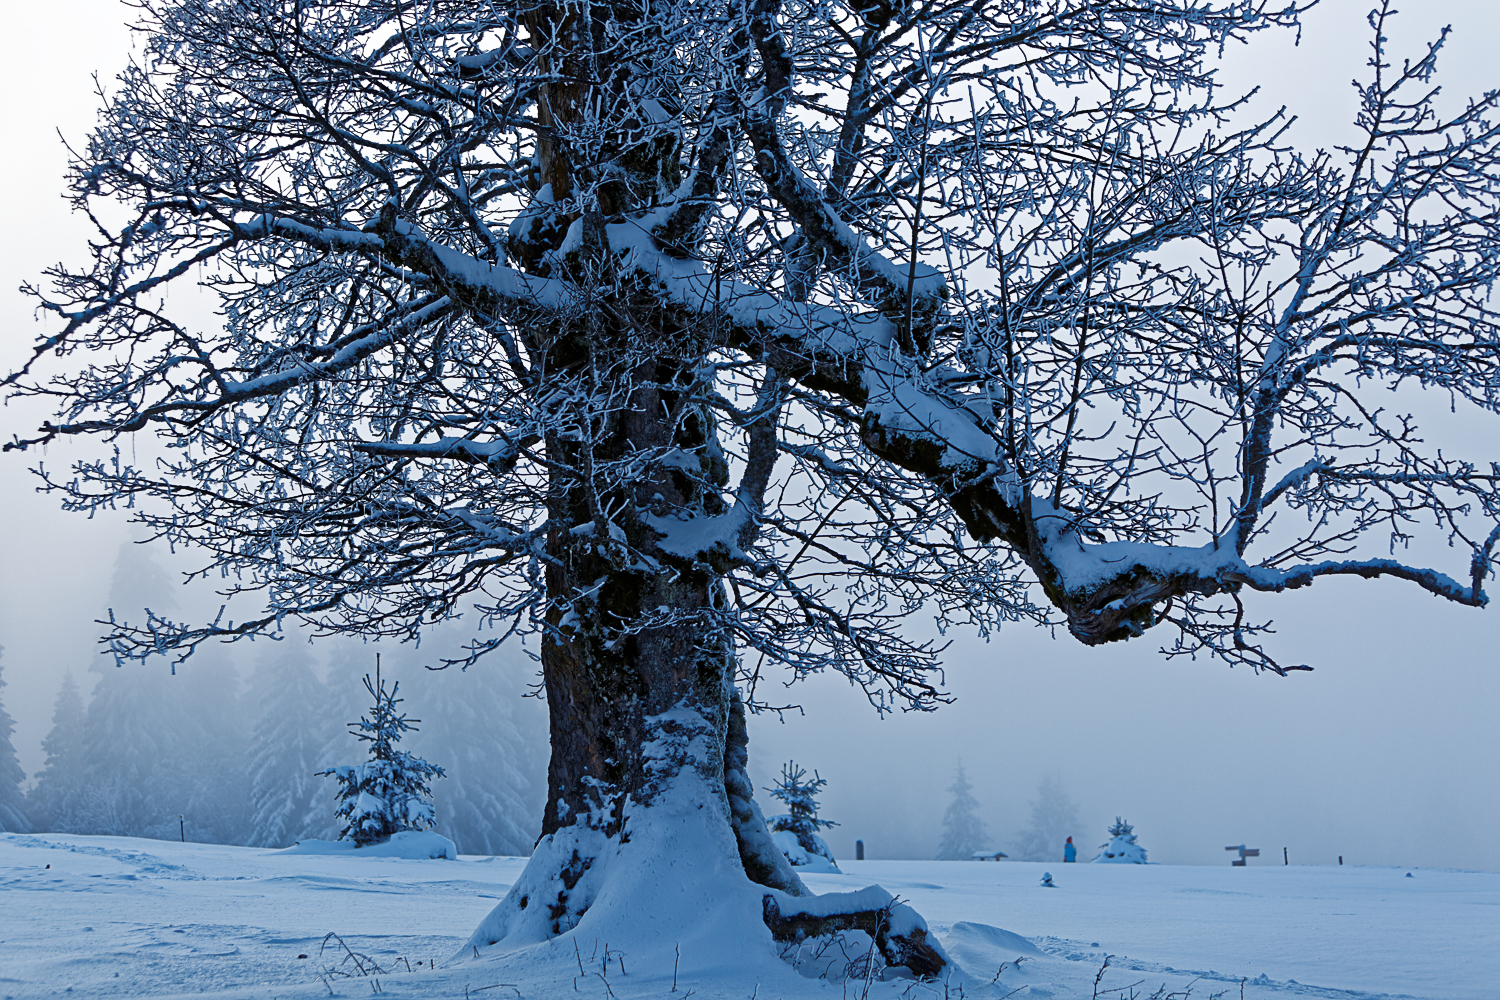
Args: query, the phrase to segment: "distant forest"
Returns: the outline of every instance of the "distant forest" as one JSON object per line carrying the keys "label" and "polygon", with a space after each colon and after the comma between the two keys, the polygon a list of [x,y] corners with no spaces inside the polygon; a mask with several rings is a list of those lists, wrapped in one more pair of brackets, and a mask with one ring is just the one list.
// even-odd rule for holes
{"label": "distant forest", "polygon": [[[133,836],[275,848],[306,838],[336,839],[333,780],[315,774],[333,765],[362,762],[366,749],[347,730],[371,706],[360,679],[375,669],[375,650],[381,650],[383,676],[400,682],[401,711],[420,722],[401,747],[444,768],[448,775],[434,784],[437,831],[454,840],[463,854],[529,854],[541,827],[547,760],[546,712],[523,698],[531,674],[529,662],[496,655],[467,670],[426,671],[430,650],[398,645],[334,646],[326,664],[319,665],[309,645],[293,636],[281,642],[205,648],[172,676],[166,662],[116,668],[103,656],[87,670],[99,675],[87,703],[71,671],[65,674],[43,749],[46,760],[22,795],[7,719],[0,713],[0,764],[10,761],[12,774],[0,774],[0,829]],[[109,604],[127,617],[146,605],[159,613],[172,604],[171,580],[141,546],[126,545],[116,561]]]}

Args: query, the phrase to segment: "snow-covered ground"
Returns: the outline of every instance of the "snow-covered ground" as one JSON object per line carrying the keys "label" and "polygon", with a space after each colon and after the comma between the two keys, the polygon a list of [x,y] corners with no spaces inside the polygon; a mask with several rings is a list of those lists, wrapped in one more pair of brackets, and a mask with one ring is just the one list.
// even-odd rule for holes
{"label": "snow-covered ground", "polygon": [[[1090,998],[1103,957],[1114,955],[1099,987],[1147,998],[1160,987],[1204,997],[1248,998],[1401,996],[1447,1000],[1490,1000],[1500,996],[1500,873],[1349,867],[1216,867],[892,861],[840,862],[844,875],[803,875],[815,891],[846,891],[876,882],[919,909],[965,971],[948,984],[825,982],[804,978],[776,960],[757,966],[756,983],[703,971],[714,966],[685,956],[675,998],[669,969],[632,969],[630,954],[601,959],[609,942],[583,942],[548,960],[464,959],[457,950],[517,877],[525,859],[463,857],[456,861],[283,854],[253,849],[104,837],[0,834],[0,1000],[58,996],[113,997],[197,995],[254,998],[361,996],[602,1000],[713,998],[911,1000],[1004,997]],[[1011,964],[1026,947],[997,928],[1025,936],[1039,951],[1017,969]],[[376,963],[382,971],[362,976],[343,947]],[[1042,870],[1052,871],[1059,888],[1040,888]]]}

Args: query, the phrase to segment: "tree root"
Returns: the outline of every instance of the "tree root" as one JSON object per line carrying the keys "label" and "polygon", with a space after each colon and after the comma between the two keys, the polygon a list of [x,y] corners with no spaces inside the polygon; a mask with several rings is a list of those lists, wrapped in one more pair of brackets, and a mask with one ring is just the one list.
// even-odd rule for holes
{"label": "tree root", "polygon": [[[930,940],[920,918],[907,907],[892,899],[882,907],[821,914],[802,912],[782,912],[783,905],[776,895],[768,893],[763,897],[764,919],[776,942],[791,942],[852,930],[863,931],[874,940],[888,966],[905,968],[920,978],[933,978],[939,976],[947,963],[946,957]],[[907,919],[893,922],[893,914],[898,908],[908,915]]]}

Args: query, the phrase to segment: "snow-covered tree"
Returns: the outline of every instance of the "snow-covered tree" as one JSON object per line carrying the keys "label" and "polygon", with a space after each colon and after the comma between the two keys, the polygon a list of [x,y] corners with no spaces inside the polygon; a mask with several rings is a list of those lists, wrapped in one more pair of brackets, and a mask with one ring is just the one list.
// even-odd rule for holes
{"label": "snow-covered tree", "polygon": [[65,673],[55,702],[51,728],[41,744],[46,758],[28,795],[29,812],[36,826],[44,830],[59,832],[81,832],[83,799],[87,785],[84,774],[87,721],[83,702],[71,671]]}
{"label": "snow-covered tree", "polygon": [[[53,827],[71,832],[176,839],[184,828],[188,838],[205,842],[244,843],[248,835],[247,782],[245,762],[248,727],[238,702],[239,675],[216,649],[182,670],[125,670],[102,660],[89,668],[100,675],[87,708],[77,792],[67,803],[65,825]],[[121,611],[132,608],[169,609],[173,604],[169,578],[145,547],[127,542],[117,553],[109,594],[110,608]]]}
{"label": "snow-covered tree", "polygon": [[106,667],[96,685],[88,706],[84,742],[83,784],[68,832],[165,839],[179,835],[179,816],[187,816],[192,792],[191,761],[184,751],[182,729],[187,720],[180,684],[173,684],[165,669],[130,673]]}
{"label": "snow-covered tree", "polygon": [[937,856],[938,860],[971,860],[974,854],[989,847],[986,825],[977,814],[979,804],[972,794],[972,787],[961,761],[957,765],[954,782],[949,789],[952,798],[943,816],[943,833]]}
{"label": "snow-covered tree", "polygon": [[425,758],[444,761],[445,779],[434,788],[433,800],[438,828],[466,854],[529,855],[539,835],[545,799],[546,749],[545,717],[522,700],[523,688],[510,664],[486,662],[464,671],[448,670],[424,678],[410,690],[409,707],[424,720],[421,730],[411,736],[411,748]]}
{"label": "snow-covered tree", "polygon": [[[128,505],[153,532],[197,548],[256,612],[200,624],[150,615],[110,631],[119,655],[144,657],[309,622],[326,633],[410,638],[475,606],[489,627],[464,659],[479,657],[518,631],[537,633],[553,737],[542,843],[474,944],[566,934],[595,902],[627,920],[644,902],[597,883],[645,884],[639,872],[738,872],[757,887],[807,892],[771,842],[746,776],[745,702],[770,673],[844,672],[879,708],[940,704],[939,644],[911,638],[910,615],[935,608],[941,629],[1047,620],[1090,646],[1165,630],[1170,649],[1278,671],[1247,598],[1297,591],[1331,576],[1391,577],[1460,605],[1482,606],[1500,532],[1500,492],[1486,456],[1445,446],[1410,419],[1423,394],[1463,410],[1469,450],[1490,447],[1499,342],[1491,293],[1500,262],[1500,90],[1450,111],[1434,103],[1435,46],[1401,59],[1389,0],[1372,15],[1373,60],[1349,110],[1362,138],[1333,152],[1293,153],[1279,113],[1261,122],[1214,82],[1218,53],[1264,29],[1296,29],[1297,7],[1225,0],[930,0],[908,4],[755,0],[565,3],[196,0],[139,7],[140,50],[70,168],[74,203],[108,224],[83,269],[53,268],[36,296],[53,323],[6,385],[51,400],[59,416],[6,449],[95,434],[111,450],[43,481],[76,510]],[[135,464],[112,447],[122,434],[157,432],[172,458]],[[925,971],[942,959],[899,934],[885,938],[887,960]],[[1458,549],[1449,574],[1396,556],[1430,540]],[[219,300],[220,327],[169,284],[198,280]],[[723,907],[754,907],[720,885],[699,890]]]}
{"label": "snow-covered tree", "polygon": [[442,777],[445,770],[395,747],[404,733],[415,730],[415,720],[409,719],[397,707],[405,700],[398,697],[399,682],[392,684],[388,692],[377,668],[375,680],[366,675],[363,683],[374,703],[369,712],[349,727],[356,739],[368,743],[368,759],[361,764],[336,766],[320,774],[335,777],[339,785],[337,815],[342,824],[340,837],[361,847],[387,840],[395,833],[431,829],[436,823],[430,784],[433,778]]}
{"label": "snow-covered tree", "polygon": [[248,750],[255,713],[243,707],[240,695],[242,680],[235,664],[218,649],[208,656],[200,657],[168,682],[181,687],[180,710],[184,716],[173,723],[178,727],[179,750],[184,756],[186,834],[199,842],[246,845],[252,835],[253,808]]}
{"label": "snow-covered tree", "polygon": [[833,853],[817,831],[835,826],[835,822],[819,818],[817,796],[828,782],[815,771],[809,780],[806,770],[790,761],[783,765],[782,773],[776,784],[767,790],[772,798],[782,803],[788,812],[770,817],[770,829],[777,846],[794,867],[838,871]]}
{"label": "snow-covered tree", "polygon": [[[0,699],[0,831],[21,832],[31,832],[32,826],[27,814],[26,797],[22,789],[25,774],[19,763],[11,741],[14,725],[12,718],[6,713],[2,699]],[[4,689],[3,668],[3,655],[0,655],[0,690]]]}
{"label": "snow-covered tree", "polygon": [[1139,845],[1131,825],[1118,816],[1108,831],[1110,839],[1100,846],[1102,851],[1092,860],[1099,863],[1147,864],[1147,857],[1145,849]]}
{"label": "snow-covered tree", "polygon": [[[88,666],[98,677],[88,704],[82,747],[81,785],[69,810],[64,832],[166,838],[179,836],[179,816],[186,816],[191,795],[190,759],[185,752],[183,730],[193,722],[183,702],[184,688],[166,668],[126,672],[100,660]],[[175,608],[168,576],[145,546],[124,542],[116,552],[108,595],[110,611],[130,616],[148,608],[155,614]]]}
{"label": "snow-covered tree", "polygon": [[1067,838],[1078,834],[1081,826],[1076,805],[1067,793],[1059,777],[1047,774],[1039,782],[1035,797],[1030,804],[1031,811],[1029,824],[1018,836],[1017,858],[1029,861],[1058,861],[1062,859]]}
{"label": "snow-covered tree", "polygon": [[251,679],[249,701],[257,711],[249,748],[250,804],[252,812],[249,843],[256,846],[284,847],[304,838],[333,839],[337,834],[333,802],[326,782],[318,780],[318,774],[329,765],[328,750],[335,735],[344,736],[329,711],[330,691],[315,676],[305,645],[288,642],[275,645],[273,654],[263,657]]}
{"label": "snow-covered tree", "polygon": [[230,665],[205,658],[173,676],[164,670],[126,671],[106,666],[89,703],[83,743],[82,785],[69,827],[71,832],[176,839],[184,826],[187,838],[201,842],[243,844],[249,840],[248,776],[246,768],[247,726],[234,695],[239,682]]}

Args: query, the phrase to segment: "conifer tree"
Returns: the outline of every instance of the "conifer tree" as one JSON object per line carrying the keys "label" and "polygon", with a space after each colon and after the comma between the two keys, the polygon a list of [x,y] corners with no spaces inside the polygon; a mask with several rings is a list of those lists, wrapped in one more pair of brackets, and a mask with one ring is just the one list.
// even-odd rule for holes
{"label": "conifer tree", "polygon": [[1146,850],[1138,844],[1132,825],[1118,816],[1107,832],[1111,839],[1101,846],[1101,852],[1093,859],[1097,863],[1147,864]]}
{"label": "conifer tree", "polygon": [[1017,853],[1020,859],[1031,861],[1056,861],[1061,859],[1067,837],[1077,835],[1080,828],[1076,805],[1068,795],[1058,777],[1048,774],[1039,781],[1036,797],[1031,803],[1031,815],[1028,827],[1021,832]]}
{"label": "conifer tree", "polygon": [[954,797],[945,812],[943,822],[944,830],[937,857],[941,860],[967,860],[987,846],[987,833],[985,824],[976,814],[979,804],[972,794],[972,788],[960,760],[957,766],[954,784],[948,789]]}
{"label": "conifer tree", "polygon": [[167,682],[182,689],[177,705],[182,717],[172,720],[178,745],[185,758],[181,773],[188,836],[204,843],[245,845],[250,842],[252,815],[247,751],[253,715],[243,709],[240,698],[241,678],[233,662],[214,650],[215,655],[190,664]]}
{"label": "conifer tree", "polygon": [[444,776],[444,770],[395,747],[404,733],[415,730],[414,722],[399,711],[398,682],[388,691],[380,678],[378,662],[374,681],[366,674],[363,685],[375,702],[369,714],[349,726],[355,738],[369,743],[369,759],[363,764],[338,766],[319,773],[336,777],[340,787],[337,815],[343,822],[340,838],[353,841],[359,848],[385,840],[397,832],[430,829],[435,825],[430,779]]}
{"label": "conifer tree", "polygon": [[85,706],[70,670],[65,675],[55,702],[51,728],[42,743],[45,761],[28,796],[29,812],[35,826],[41,829],[59,832],[76,832],[85,784],[83,778],[86,724]]}
{"label": "conifer tree", "polygon": [[161,669],[125,670],[105,667],[89,703],[83,743],[82,781],[67,832],[166,839],[179,837],[179,815],[200,818],[190,806],[189,757],[180,734],[188,715],[182,703],[183,687]]}
{"label": "conifer tree", "polygon": [[[25,798],[21,786],[25,776],[17,758],[10,739],[14,729],[13,719],[4,711],[3,701],[0,701],[0,831],[30,832],[31,827],[25,807]],[[0,661],[0,690],[6,685],[3,679],[3,661]]]}
{"label": "conifer tree", "polygon": [[257,713],[249,747],[250,845],[283,848],[300,839],[314,837],[332,839],[336,834],[327,786],[316,778],[328,763],[324,758],[335,729],[328,712],[330,692],[311,670],[311,658],[303,647],[289,642],[277,645],[275,655],[262,660],[252,680],[251,701]]}
{"label": "conifer tree", "polygon": [[413,751],[426,758],[445,761],[445,780],[435,789],[433,799],[438,828],[465,853],[528,855],[539,834],[545,798],[547,738],[544,712],[526,712],[514,672],[486,663],[466,671],[448,670],[423,678],[410,701],[424,721],[423,729],[410,740]]}
{"label": "conifer tree", "polygon": [[[781,778],[768,790],[771,796],[784,804],[788,811],[784,814],[771,817],[769,823],[772,834],[787,833],[795,836],[799,848],[807,855],[816,855],[834,862],[832,851],[818,833],[820,829],[835,826],[836,822],[819,819],[817,796],[828,783],[814,771],[812,780],[807,779],[805,770],[790,761],[783,766]],[[798,859],[792,851],[787,854],[794,865],[798,865]]]}
{"label": "conifer tree", "polygon": [[[83,744],[81,786],[69,819],[69,832],[174,839],[180,836],[179,816],[185,817],[186,837],[201,842],[243,842],[246,830],[243,758],[246,738],[237,703],[238,676],[223,657],[212,656],[185,669],[122,669],[102,662],[89,669],[102,674],[88,706]],[[142,609],[170,609],[175,605],[168,575],[143,546],[125,542],[117,553],[109,597],[111,613]]]}

